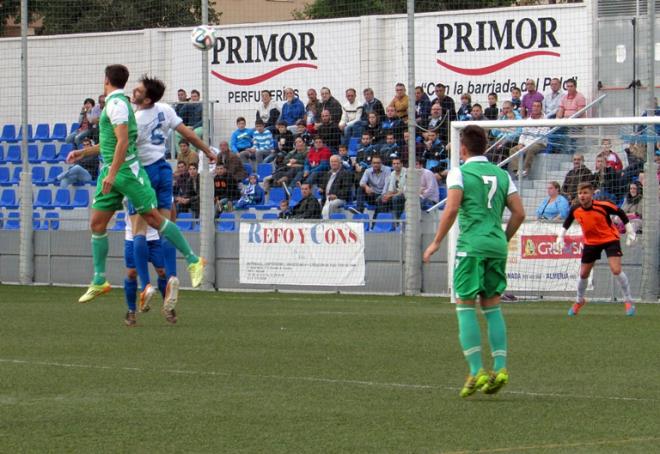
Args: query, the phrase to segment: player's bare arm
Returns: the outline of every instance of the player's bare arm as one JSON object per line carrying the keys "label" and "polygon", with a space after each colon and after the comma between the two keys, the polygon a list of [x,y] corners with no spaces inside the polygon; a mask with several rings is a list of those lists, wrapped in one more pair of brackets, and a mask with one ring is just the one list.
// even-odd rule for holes
{"label": "player's bare arm", "polygon": [[107,174],[102,183],[102,190],[103,194],[109,193],[114,183],[117,174],[124,162],[129,143],[128,132],[128,124],[119,124],[114,129],[114,133],[117,139],[117,143],[115,149],[113,159]]}
{"label": "player's bare arm", "polygon": [[81,159],[88,156],[98,155],[100,152],[100,147],[97,143],[96,145],[89,147],[84,148],[80,150],[74,150],[70,152],[67,156],[66,161],[68,164],[72,164]]}
{"label": "player's bare arm", "polygon": [[524,221],[526,216],[525,213],[521,198],[517,192],[511,194],[507,197],[507,201],[506,205],[511,213],[505,232],[507,241],[510,241]]}
{"label": "player's bare arm", "polygon": [[463,197],[463,189],[448,189],[448,195],[446,205],[444,210],[435,236],[433,240],[426,249],[423,256],[423,263],[429,263],[432,255],[438,250],[442,241],[449,231],[456,220]]}

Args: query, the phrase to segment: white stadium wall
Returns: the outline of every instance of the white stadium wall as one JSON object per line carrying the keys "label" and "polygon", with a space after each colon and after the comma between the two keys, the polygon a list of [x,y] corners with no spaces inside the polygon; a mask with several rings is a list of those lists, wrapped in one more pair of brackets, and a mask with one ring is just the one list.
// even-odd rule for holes
{"label": "white stadium wall", "polygon": [[[214,100],[215,140],[230,135],[237,115],[245,116],[251,123],[260,90],[271,89],[279,99],[285,86],[295,88],[306,103],[306,89],[327,86],[342,103],[346,87],[357,88],[361,100],[361,89],[370,86],[384,103],[392,99],[394,83],[407,79],[406,20],[404,16],[369,16],[360,18],[314,21],[302,21],[219,27],[216,49],[210,52],[210,96],[202,94],[203,98]],[[462,92],[473,91],[473,102],[486,103],[488,91],[507,92],[513,84],[520,86],[530,77],[538,81],[539,89],[544,92],[551,77],[577,77],[580,91],[590,97],[593,88],[592,23],[588,4],[557,5],[421,14],[417,16],[415,33],[416,83],[431,93],[437,81],[449,86],[449,95],[457,99]],[[164,101],[175,101],[177,88],[201,90],[201,54],[190,45],[189,29],[160,29],[119,33],[29,38],[29,110],[31,123],[65,121],[76,121],[83,98],[101,94],[103,68],[110,63],[126,63],[132,74],[128,87],[132,86],[141,73],[148,72],[162,78],[169,85]],[[18,123],[20,119],[20,64],[19,39],[0,39],[0,58],[6,65],[0,73],[0,123]]]}

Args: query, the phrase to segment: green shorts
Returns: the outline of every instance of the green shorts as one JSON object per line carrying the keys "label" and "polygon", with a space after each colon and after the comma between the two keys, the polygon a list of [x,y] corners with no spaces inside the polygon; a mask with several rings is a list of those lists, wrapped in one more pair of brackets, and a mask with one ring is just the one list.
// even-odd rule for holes
{"label": "green shorts", "polygon": [[453,280],[454,284],[454,291],[457,297],[462,300],[475,300],[478,295],[488,298],[502,294],[506,288],[507,283],[506,278],[506,258],[493,258],[456,256],[455,263]]}
{"label": "green shorts", "polygon": [[102,211],[117,211],[123,209],[123,200],[125,196],[133,205],[138,213],[142,214],[150,211],[157,206],[156,196],[146,172],[137,160],[131,163],[123,165],[117,173],[115,181],[111,191],[107,194],[102,193],[102,185],[103,180],[107,175],[109,170],[109,166],[104,166],[101,170],[98,177],[96,190],[91,208]]}

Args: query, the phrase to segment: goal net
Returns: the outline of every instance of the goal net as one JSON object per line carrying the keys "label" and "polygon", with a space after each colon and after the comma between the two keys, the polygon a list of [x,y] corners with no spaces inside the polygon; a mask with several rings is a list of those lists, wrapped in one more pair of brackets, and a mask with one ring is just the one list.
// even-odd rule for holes
{"label": "goal net", "polygon": [[[460,144],[460,130],[468,125],[477,124],[487,129],[491,138],[494,130],[505,130],[510,134],[506,140],[492,139],[486,156],[509,172],[522,198],[527,219],[509,243],[507,267],[508,288],[504,299],[564,299],[573,297],[576,290],[583,244],[582,230],[575,221],[567,233],[564,250],[559,250],[554,243],[572,204],[577,203],[577,186],[583,182],[591,182],[596,190],[594,198],[611,202],[626,212],[638,235],[636,243],[626,248],[623,223],[615,216],[610,220],[621,233],[624,254],[623,267],[630,279],[635,298],[641,298],[645,289],[657,289],[658,205],[658,159],[655,152],[657,116],[634,118],[611,118],[469,122],[452,122],[452,144]],[[606,260],[600,260],[592,273],[588,297],[605,300],[620,298],[620,293],[611,276]],[[449,288],[453,287],[453,265],[459,228],[456,224],[450,234],[449,257]],[[451,166],[459,165],[458,152],[451,155]],[[505,210],[504,225],[510,214]]]}

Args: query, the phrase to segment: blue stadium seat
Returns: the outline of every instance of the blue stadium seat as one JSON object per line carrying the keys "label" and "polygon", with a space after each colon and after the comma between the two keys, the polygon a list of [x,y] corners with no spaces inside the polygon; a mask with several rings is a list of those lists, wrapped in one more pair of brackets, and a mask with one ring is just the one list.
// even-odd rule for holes
{"label": "blue stadium seat", "polygon": [[37,194],[36,198],[33,205],[34,208],[38,208],[49,209],[53,208],[52,193],[50,189],[40,189]]}
{"label": "blue stadium seat", "polygon": [[58,189],[56,192],[54,202],[53,200],[52,207],[55,208],[65,209],[67,210],[72,209],[70,198],[70,193],[68,189]]}
{"label": "blue stadium seat", "polygon": [[72,206],[75,208],[85,208],[89,206],[89,193],[87,189],[76,189],[73,197]]}
{"label": "blue stadium seat", "polygon": [[28,162],[31,163],[39,163],[40,159],[38,155],[38,146],[35,144],[29,144],[28,147]]}
{"label": "blue stadium seat", "polygon": [[386,233],[394,231],[395,229],[394,223],[392,222],[394,218],[392,213],[377,213],[376,220],[382,222],[376,222],[373,227],[372,232],[379,233]]}
{"label": "blue stadium seat", "polygon": [[447,188],[444,186],[439,186],[439,201],[445,200],[447,197]]}
{"label": "blue stadium seat", "polygon": [[18,230],[20,227],[20,214],[17,212],[10,212],[7,217],[7,219],[3,227],[7,230]]}
{"label": "blue stadium seat", "polygon": [[36,130],[34,137],[35,142],[36,141],[47,142],[51,142],[50,132],[50,128],[48,124],[42,123],[37,125]]}
{"label": "blue stadium seat", "polygon": [[45,182],[48,184],[58,184],[56,177],[62,173],[64,169],[60,166],[51,166],[49,170],[47,178],[46,177]]}
{"label": "blue stadium seat", "polygon": [[370,219],[368,214],[364,213],[354,213],[352,217],[353,221],[365,221],[364,224],[364,230],[369,232],[370,228]]}
{"label": "blue stadium seat", "polygon": [[0,164],[5,163],[5,157],[4,150],[4,146],[0,145]]}
{"label": "blue stadium seat", "polygon": [[259,181],[263,181],[268,176],[272,175],[273,169],[273,165],[270,163],[260,163],[257,167],[257,173]]}
{"label": "blue stadium seat", "polygon": [[191,231],[193,228],[192,213],[177,213],[176,225],[183,231]]}
{"label": "blue stadium seat", "polygon": [[351,137],[348,146],[348,156],[353,157],[357,156],[357,150],[359,146],[360,142],[360,138],[358,137]]}
{"label": "blue stadium seat", "polygon": [[69,133],[73,133],[77,131],[78,130],[80,126],[79,123],[75,122],[73,124],[72,122]]}
{"label": "blue stadium seat", "polygon": [[7,209],[18,209],[18,202],[15,189],[6,189],[2,191],[2,195],[0,198],[0,206],[1,206]]}
{"label": "blue stadium seat", "polygon": [[254,173],[254,171],[251,164],[243,164],[245,170],[248,176]]}
{"label": "blue stadium seat", "polygon": [[51,211],[46,213],[44,222],[42,220],[42,227],[45,227],[45,229],[55,230],[59,230],[60,224],[59,217],[59,213]]}
{"label": "blue stadium seat", "polygon": [[235,217],[234,213],[221,213],[219,222],[217,224],[217,231],[224,232],[235,231]]}
{"label": "blue stadium seat", "polygon": [[334,220],[346,220],[347,218],[346,214],[344,213],[331,213],[329,217],[329,219]]}
{"label": "blue stadium seat", "polygon": [[248,212],[244,212],[246,213],[241,213],[240,218],[242,220],[256,220],[257,218],[256,213]]}
{"label": "blue stadium seat", "polygon": [[73,149],[73,145],[71,144],[65,143],[60,146],[60,149],[57,156],[57,161],[60,162],[65,162],[68,155]]}
{"label": "blue stadium seat", "polygon": [[67,136],[67,128],[66,124],[62,123],[56,123],[53,128],[52,134],[51,134],[50,138],[55,141],[65,141],[65,140]]}
{"label": "blue stadium seat", "polygon": [[278,213],[268,212],[266,213],[264,213],[262,219],[265,220],[275,220],[279,219],[279,215]]}
{"label": "blue stadium seat", "polygon": [[126,215],[125,212],[121,211],[122,212],[117,212],[115,216],[115,221],[112,227],[108,228],[108,230],[113,231],[124,231],[126,227],[126,223],[125,219]]}
{"label": "blue stadium seat", "polygon": [[16,143],[16,137],[16,126],[12,124],[7,124],[3,126],[2,133],[0,136],[0,142]]}
{"label": "blue stadium seat", "polygon": [[302,201],[302,193],[300,187],[296,187],[291,191],[290,202],[290,206],[293,206],[300,202],[301,199]]}
{"label": "blue stadium seat", "polygon": [[46,230],[47,228],[48,227],[44,224],[42,227],[40,213],[36,212],[33,212],[33,230]]}
{"label": "blue stadium seat", "polygon": [[[34,142],[32,125],[28,124],[27,127],[28,134],[27,135],[28,142]],[[23,131],[22,126],[19,130],[17,137],[16,135],[16,140],[17,142],[21,142],[23,137]]]}
{"label": "blue stadium seat", "polygon": [[54,163],[58,162],[57,156],[57,152],[55,144],[49,143],[43,145],[41,156],[41,161],[48,163]]}
{"label": "blue stadium seat", "polygon": [[0,229],[4,228],[3,227],[4,217],[3,212],[0,211]]}
{"label": "blue stadium seat", "polygon": [[47,184],[46,177],[46,172],[44,166],[33,166],[31,170],[32,172],[32,184],[35,185],[42,186]]}
{"label": "blue stadium seat", "polygon": [[10,184],[13,185],[18,185],[20,182],[21,175],[22,171],[22,167],[15,167],[14,169],[12,178],[10,180]]}
{"label": "blue stadium seat", "polygon": [[9,145],[5,161],[8,163],[20,164],[22,162],[21,157],[21,147],[18,145]]}
{"label": "blue stadium seat", "polygon": [[278,206],[280,201],[286,199],[287,195],[284,189],[285,188],[278,187],[274,187],[270,189],[269,198],[269,204],[272,206]]}
{"label": "blue stadium seat", "polygon": [[0,186],[7,186],[11,184],[10,181],[10,171],[8,167],[4,167],[0,166]]}

